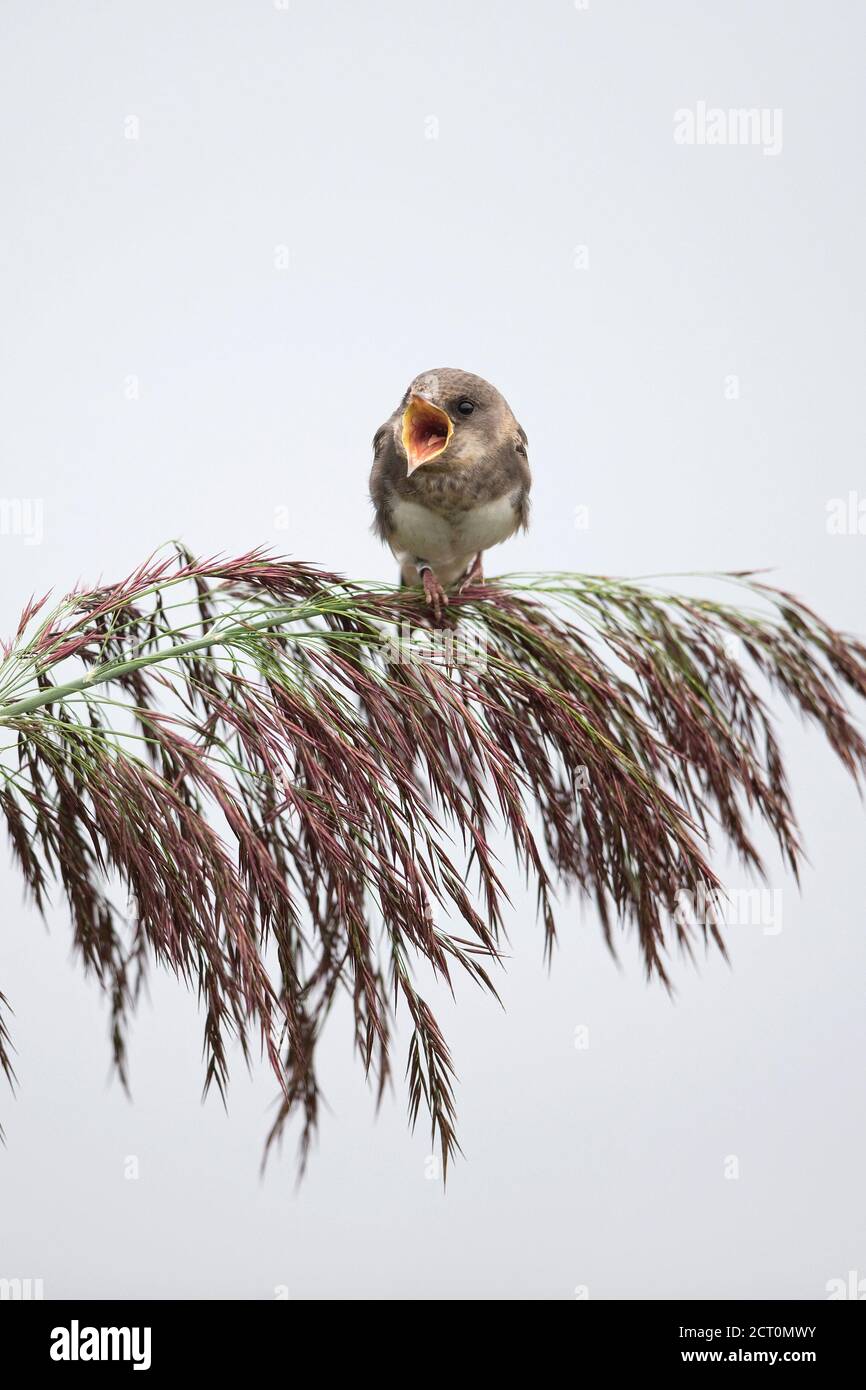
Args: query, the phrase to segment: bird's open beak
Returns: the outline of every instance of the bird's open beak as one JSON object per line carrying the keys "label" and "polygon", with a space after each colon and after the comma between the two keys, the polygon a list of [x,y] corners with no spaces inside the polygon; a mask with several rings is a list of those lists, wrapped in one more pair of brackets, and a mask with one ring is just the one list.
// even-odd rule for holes
{"label": "bird's open beak", "polygon": [[402,440],[408,460],[408,476],[416,469],[438,457],[446,448],[453,432],[453,424],[447,413],[420,396],[413,395],[403,415],[402,422]]}

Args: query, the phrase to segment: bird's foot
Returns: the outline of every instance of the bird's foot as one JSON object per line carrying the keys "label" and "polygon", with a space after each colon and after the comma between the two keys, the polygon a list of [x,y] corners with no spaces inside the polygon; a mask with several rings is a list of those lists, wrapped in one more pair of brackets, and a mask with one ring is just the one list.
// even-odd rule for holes
{"label": "bird's foot", "polygon": [[459,582],[457,591],[461,596],[466,588],[474,584],[479,584],[483,582],[483,569],[482,554],[480,551],[474,558]]}
{"label": "bird's foot", "polygon": [[428,605],[432,611],[437,624],[441,624],[443,607],[448,606],[449,601],[444,589],[435,574],[429,566],[420,566],[419,568]]}

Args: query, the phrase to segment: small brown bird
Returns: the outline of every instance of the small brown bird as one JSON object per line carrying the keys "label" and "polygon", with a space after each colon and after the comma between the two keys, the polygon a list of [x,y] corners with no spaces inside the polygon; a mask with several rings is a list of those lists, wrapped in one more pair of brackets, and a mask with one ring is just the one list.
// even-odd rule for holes
{"label": "small brown bird", "polygon": [[390,546],[400,563],[401,584],[422,584],[437,622],[448,599],[444,589],[458,582],[460,589],[482,579],[482,553],[528,525],[531,478],[527,454],[527,437],[501,394],[486,380],[462,370],[447,368],[425,372],[413,380],[396,410],[375,434],[370,489],[375,509],[375,530]]}

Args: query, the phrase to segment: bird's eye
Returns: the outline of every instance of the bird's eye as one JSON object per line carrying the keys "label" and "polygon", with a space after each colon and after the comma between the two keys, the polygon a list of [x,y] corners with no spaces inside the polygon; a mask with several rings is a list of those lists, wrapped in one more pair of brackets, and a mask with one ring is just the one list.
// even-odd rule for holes
{"label": "bird's eye", "polygon": [[475,408],[474,404],[471,400],[463,399],[458,403],[458,410],[461,415],[468,416],[472,414]]}

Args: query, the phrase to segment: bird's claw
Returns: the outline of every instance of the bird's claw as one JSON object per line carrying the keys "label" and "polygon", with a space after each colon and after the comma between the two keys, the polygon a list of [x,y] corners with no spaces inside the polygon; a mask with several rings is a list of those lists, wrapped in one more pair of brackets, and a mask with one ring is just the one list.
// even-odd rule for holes
{"label": "bird's claw", "polygon": [[441,623],[442,617],[442,609],[449,604],[448,596],[437,577],[430,568],[425,566],[420,570],[427,604],[432,610],[436,623]]}

